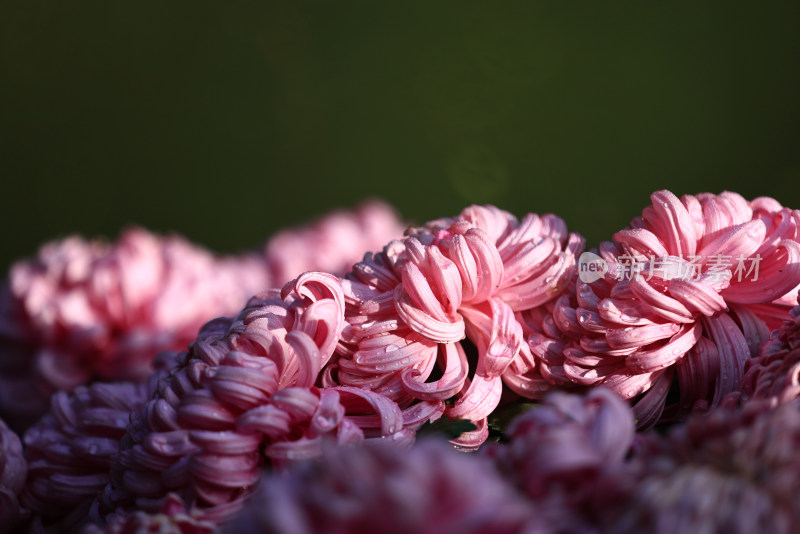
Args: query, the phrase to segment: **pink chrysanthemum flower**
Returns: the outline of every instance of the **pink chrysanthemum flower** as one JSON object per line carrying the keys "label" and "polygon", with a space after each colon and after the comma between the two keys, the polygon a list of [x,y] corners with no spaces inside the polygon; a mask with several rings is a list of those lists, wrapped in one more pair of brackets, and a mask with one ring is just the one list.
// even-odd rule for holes
{"label": "pink chrysanthemum flower", "polygon": [[[698,403],[717,405],[725,395],[738,388],[746,359],[758,354],[758,347],[788,310],[800,281],[799,212],[783,208],[771,199],[757,199],[750,203],[735,193],[687,195],[679,199],[667,190],[652,194],[652,202],[630,226],[614,235],[614,241],[601,244],[596,264],[607,266],[607,272],[597,280],[578,280],[575,298],[564,296],[557,301],[550,314],[524,323],[531,330],[530,347],[550,381],[561,386],[577,385],[584,386],[604,385],[630,400],[644,393],[633,408],[642,427],[661,419],[679,417]],[[664,413],[667,395],[675,381],[679,387],[680,400]]]}
{"label": "pink chrysanthemum flower", "polygon": [[772,408],[768,402],[749,402],[742,407],[727,401],[707,415],[693,414],[685,424],[675,427],[667,438],[653,435],[634,460],[630,470],[638,476],[638,482],[628,501],[614,509],[608,509],[608,532],[621,534],[646,532],[657,534],[680,532],[722,532],[734,534],[766,533],[785,534],[796,533],[800,518],[797,496],[800,491],[800,409],[796,402]]}
{"label": "pink chrysanthemum flower", "polygon": [[741,386],[742,393],[746,399],[768,399],[775,403],[785,403],[800,397],[800,305],[792,309],[790,318],[785,323],[783,327],[772,332],[770,339],[762,348],[761,355],[755,359],[748,360]]}
{"label": "pink chrysanthemum flower", "polygon": [[277,288],[305,271],[318,271],[341,275],[350,271],[355,263],[361,259],[366,251],[373,250],[403,235],[405,227],[390,206],[378,201],[367,201],[351,211],[339,211],[331,213],[310,224],[280,232],[270,239],[265,246],[264,255],[270,277]]}
{"label": "pink chrysanthemum flower", "polygon": [[0,527],[12,528],[19,522],[23,515],[19,500],[19,496],[25,483],[27,468],[27,464],[24,457],[21,443],[17,435],[8,428],[2,420],[0,420]]}
{"label": "pink chrysanthemum flower", "polygon": [[531,510],[498,475],[484,458],[457,453],[442,441],[421,441],[410,450],[398,450],[380,446],[355,449],[327,449],[320,461],[296,464],[285,474],[268,476],[247,507],[225,531],[231,533],[312,534],[396,534],[417,533],[421,534],[522,533],[533,515]]}
{"label": "pink chrysanthemum flower", "polygon": [[1,306],[0,331],[0,411],[28,424],[46,409],[49,396],[57,390],[69,390],[91,380],[141,380],[149,374],[151,361],[161,350],[180,350],[193,340],[202,324],[214,316],[235,313],[251,295],[263,289],[268,282],[262,261],[251,258],[218,258],[178,237],[160,237],[137,228],[123,233],[116,243],[88,242],[76,237],[44,245],[35,259],[18,263],[11,268],[7,298]]}
{"label": "pink chrysanthemum flower", "polygon": [[585,396],[556,392],[549,394],[542,403],[513,420],[506,433],[509,442],[493,445],[482,451],[484,455],[493,459],[504,479],[529,499],[537,510],[537,520],[544,532],[593,532],[604,509],[614,502],[627,497],[628,483],[620,473],[626,468],[626,457],[632,449],[635,433],[633,414],[628,404],[612,392],[601,387],[591,391]]}
{"label": "pink chrysanthemum flower", "polygon": [[255,297],[235,319],[218,319],[208,324],[168,378],[162,381],[155,396],[136,415],[122,440],[119,459],[112,464],[112,481],[102,497],[107,509],[132,506],[145,512],[158,513],[169,493],[174,493],[196,518],[218,523],[237,511],[258,480],[265,464],[277,465],[319,454],[326,439],[342,444],[358,443],[366,437],[385,437],[389,441],[410,444],[417,420],[405,420],[397,404],[379,394],[348,387],[321,389],[314,387],[318,373],[332,355],[344,324],[344,298],[339,280],[324,273],[307,273],[285,286],[282,292],[270,291]]}
{"label": "pink chrysanthemum flower", "polygon": [[[514,390],[529,397],[541,394],[528,374],[537,372],[516,314],[550,302],[574,283],[576,255],[583,249],[582,237],[567,233],[565,222],[552,215],[529,215],[520,221],[498,208],[473,206],[464,210],[459,217],[434,221],[419,229],[410,229],[403,240],[391,242],[379,253],[366,255],[347,277],[345,285],[347,323],[337,357],[325,371],[322,383],[327,386],[338,384],[368,388],[392,398],[404,408],[417,401],[442,410],[445,400],[458,396],[454,403],[446,407],[446,415],[475,421],[479,429],[461,436],[458,443],[467,448],[479,446],[488,436],[486,417],[497,405],[504,381]],[[472,372],[462,342],[466,337],[477,349],[477,361]]]}

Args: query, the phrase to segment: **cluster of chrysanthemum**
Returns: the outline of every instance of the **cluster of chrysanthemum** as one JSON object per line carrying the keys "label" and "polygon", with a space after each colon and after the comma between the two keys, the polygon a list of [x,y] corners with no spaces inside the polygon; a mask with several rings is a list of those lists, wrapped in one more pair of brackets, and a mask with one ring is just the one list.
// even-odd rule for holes
{"label": "cluster of chrysanthemum", "polygon": [[[800,282],[800,214],[764,197],[750,202],[733,193],[681,197],[661,190],[632,224],[586,255],[583,238],[554,215],[516,217],[492,206],[471,206],[458,215],[411,229],[341,274],[354,255],[398,234],[392,212],[375,204],[272,239],[262,253],[219,259],[179,238],[162,238],[134,229],[110,246],[73,239],[45,246],[37,259],[15,265],[0,308],[0,412],[20,430],[49,403],[49,412],[24,433],[24,460],[19,438],[3,426],[0,433],[0,526],[19,524],[34,531],[210,532],[233,520],[231,531],[303,532],[635,532],[743,526],[781,532],[800,519],[782,492],[796,491],[797,465],[785,452],[800,444],[800,358],[797,293]],[[427,421],[469,420],[472,429],[450,440],[413,442]],[[493,415],[532,400],[540,403],[503,429]],[[667,436],[640,432],[660,421],[676,425]],[[717,496],[738,503],[706,515]],[[501,440],[473,456],[455,452],[480,449],[491,435]]]}
{"label": "cluster of chrysanthemum", "polygon": [[363,256],[363,252],[402,235],[403,227],[392,210],[386,204],[370,202],[351,212],[335,212],[306,227],[281,232],[266,243],[264,251],[220,258],[178,236],[159,236],[138,228],[126,230],[113,244],[74,237],[45,244],[34,258],[19,262],[11,268],[7,283],[0,285],[0,416],[21,431],[46,412],[49,397],[57,391],[69,391],[92,380],[117,381],[121,380],[142,381],[150,374],[150,364],[159,351],[183,350],[195,337],[200,327],[211,318],[237,313],[251,296],[269,287],[279,287],[302,272],[313,270],[342,274]]}

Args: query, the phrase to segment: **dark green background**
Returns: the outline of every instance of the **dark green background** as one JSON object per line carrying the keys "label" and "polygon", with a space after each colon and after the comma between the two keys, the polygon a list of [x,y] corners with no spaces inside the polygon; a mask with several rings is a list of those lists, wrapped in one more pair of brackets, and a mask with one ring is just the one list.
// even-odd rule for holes
{"label": "dark green background", "polygon": [[0,116],[1,268],[46,240],[72,232],[113,237],[128,222],[163,231],[174,230],[222,252],[254,246],[278,228],[370,196],[384,197],[409,219],[419,221],[456,213],[469,202],[493,203],[515,212],[557,212],[594,244],[622,226],[646,204],[650,191],[666,187],[677,193],[735,190],[749,197],[768,194],[789,205],[800,208],[800,5],[796,2],[732,3],[658,2],[616,3],[329,2],[275,3],[7,0],[0,3]]}

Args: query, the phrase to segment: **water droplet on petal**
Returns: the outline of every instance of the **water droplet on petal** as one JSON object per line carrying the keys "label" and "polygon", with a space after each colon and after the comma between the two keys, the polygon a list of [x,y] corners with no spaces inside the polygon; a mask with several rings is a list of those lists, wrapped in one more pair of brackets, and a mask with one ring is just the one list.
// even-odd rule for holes
{"label": "water droplet on petal", "polygon": [[624,332],[629,333],[634,331],[634,328],[632,327],[626,327],[624,330]]}
{"label": "water droplet on petal", "polygon": [[384,352],[387,353],[393,352],[399,350],[399,347],[393,344],[392,344],[385,346]]}
{"label": "water droplet on petal", "polygon": [[550,276],[546,278],[544,282],[546,283],[544,284],[550,284],[554,279],[554,277],[552,276]]}

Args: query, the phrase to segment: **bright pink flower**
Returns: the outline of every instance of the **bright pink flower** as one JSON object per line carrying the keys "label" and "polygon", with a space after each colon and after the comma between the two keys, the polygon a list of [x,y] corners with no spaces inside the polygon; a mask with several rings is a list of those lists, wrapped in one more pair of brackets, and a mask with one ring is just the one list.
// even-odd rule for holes
{"label": "bright pink flower", "polygon": [[8,428],[2,420],[0,420],[0,525],[9,529],[15,526],[23,516],[24,512],[20,506],[19,497],[25,483],[27,468],[20,441],[17,435]]}
{"label": "bright pink flower", "polygon": [[[531,349],[544,376],[554,384],[588,386],[603,384],[629,400],[643,394],[633,409],[641,426],[687,413],[696,403],[717,405],[727,393],[737,390],[747,359],[757,354],[759,346],[779,317],[785,317],[800,280],[799,212],[783,208],[771,199],[758,199],[750,203],[734,193],[688,195],[680,199],[666,190],[652,194],[652,204],[624,230],[616,233],[612,242],[602,243],[598,251],[609,271],[597,281],[578,281],[576,295],[560,297],[549,315],[529,317],[525,323]],[[666,396],[674,384],[679,386],[680,400],[665,412]]]}
{"label": "bright pink flower", "polygon": [[400,450],[383,447],[343,448],[327,449],[319,461],[296,464],[286,473],[267,477],[247,507],[225,531],[232,533],[315,534],[418,534],[522,533],[533,512],[498,475],[484,458],[457,453],[443,442],[430,440],[420,442],[410,450]]}
{"label": "bright pink flower", "polygon": [[27,419],[40,415],[52,392],[70,389],[94,379],[111,380],[141,380],[149,374],[151,361],[161,350],[180,350],[192,340],[204,322],[217,315],[233,313],[253,294],[263,289],[268,282],[263,263],[249,259],[218,258],[178,237],[160,237],[139,229],[125,231],[116,243],[88,242],[76,237],[44,245],[35,259],[18,263],[11,269],[9,285],[0,320],[0,412]]}
{"label": "bright pink flower", "polygon": [[745,399],[768,399],[775,403],[785,403],[800,397],[800,306],[796,306],[791,312],[790,317],[781,328],[772,332],[770,339],[762,348],[761,356],[747,361],[745,374],[742,380],[741,389]]}
{"label": "bright pink flower", "polygon": [[607,526],[604,531],[622,534],[646,532],[660,534],[679,532],[723,532],[735,534],[762,532],[789,534],[796,531],[800,518],[797,496],[800,491],[800,411],[796,402],[772,408],[770,403],[761,401],[749,402],[742,407],[727,401],[707,415],[693,414],[686,423],[673,428],[667,438],[652,434],[646,446],[641,447],[629,470],[638,480],[628,500],[617,507],[607,509]]}
{"label": "bright pink flower", "polygon": [[512,421],[506,433],[509,443],[495,444],[482,450],[482,454],[493,459],[503,478],[529,499],[538,511],[537,517],[543,532],[591,532],[604,508],[613,501],[626,498],[626,486],[620,474],[626,467],[626,457],[631,451],[635,434],[633,414],[628,404],[611,391],[600,387],[583,396],[557,392],[549,394],[540,405],[534,407]]}
{"label": "bright pink flower", "polygon": [[352,270],[353,264],[362,259],[365,252],[376,249],[393,240],[401,237],[405,228],[391,207],[379,201],[367,201],[352,211],[339,211],[328,214],[314,222],[300,227],[281,231],[270,239],[265,245],[264,256],[273,286],[278,287],[306,271],[318,271],[341,275]]}
{"label": "bright pink flower", "polygon": [[135,416],[122,440],[119,459],[112,464],[112,481],[102,499],[107,508],[132,507],[156,514],[172,492],[196,518],[218,523],[236,512],[259,479],[262,467],[318,455],[325,440],[350,445],[370,436],[407,444],[413,441],[413,429],[420,424],[412,410],[404,415],[394,402],[378,394],[350,387],[319,389],[314,387],[318,374],[333,353],[344,325],[344,298],[339,280],[324,273],[307,273],[285,286],[282,292],[268,291],[254,298],[235,319],[222,318],[208,323],[169,378],[162,381],[155,396]]}
{"label": "bright pink flower", "polygon": [[[479,428],[462,436],[457,443],[466,448],[478,447],[487,437],[486,417],[498,404],[504,381],[515,391],[529,397],[540,394],[526,375],[535,364],[525,341],[517,313],[547,304],[574,283],[576,255],[582,250],[584,240],[575,234],[568,234],[564,222],[553,215],[529,215],[520,221],[498,208],[473,206],[464,210],[459,217],[434,221],[421,228],[408,230],[406,238],[388,244],[381,253],[366,255],[364,261],[355,265],[345,284],[347,326],[335,358],[323,373],[324,386],[340,384],[368,388],[394,399],[404,408],[417,401],[433,410],[442,410],[446,399],[458,397],[445,411],[448,416],[473,420]],[[477,349],[478,357],[471,370],[463,342],[466,337]]]}

